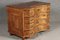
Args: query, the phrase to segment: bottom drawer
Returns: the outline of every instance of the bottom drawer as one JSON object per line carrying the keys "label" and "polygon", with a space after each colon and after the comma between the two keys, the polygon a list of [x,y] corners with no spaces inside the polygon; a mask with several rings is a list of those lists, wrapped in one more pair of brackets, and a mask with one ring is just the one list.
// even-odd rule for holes
{"label": "bottom drawer", "polygon": [[50,27],[48,26],[44,25],[46,26],[41,25],[37,27],[41,30],[39,31],[44,31],[48,29]]}
{"label": "bottom drawer", "polygon": [[34,30],[26,30],[28,31],[24,31],[24,36],[27,37],[31,37],[35,34]]}

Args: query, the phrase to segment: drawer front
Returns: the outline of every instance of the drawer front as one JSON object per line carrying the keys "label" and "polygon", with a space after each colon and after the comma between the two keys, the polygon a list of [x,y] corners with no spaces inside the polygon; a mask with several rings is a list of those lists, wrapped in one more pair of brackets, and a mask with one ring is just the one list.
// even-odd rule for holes
{"label": "drawer front", "polygon": [[24,13],[24,17],[29,17],[30,15],[29,14],[29,10],[26,9],[22,11]]}
{"label": "drawer front", "polygon": [[29,12],[30,12],[30,17],[34,17],[35,15],[35,13],[34,8],[31,8]]}
{"label": "drawer front", "polygon": [[47,13],[40,13],[40,18],[48,18],[49,16],[49,14]]}
{"label": "drawer front", "polygon": [[31,37],[35,34],[34,30],[30,29],[32,30],[25,30],[24,32],[24,36],[27,37]]}
{"label": "drawer front", "polygon": [[30,30],[25,30],[24,33],[25,38],[26,37],[30,37]]}
{"label": "drawer front", "polygon": [[30,25],[28,24],[30,24],[29,17],[24,17],[24,30],[30,29]]}
{"label": "drawer front", "polygon": [[44,24],[46,25],[40,25],[37,27],[41,30],[39,31],[44,31],[48,29],[49,28],[48,24]]}
{"label": "drawer front", "polygon": [[46,13],[44,12],[49,13],[50,11],[50,5],[42,5],[41,8],[41,12]]}

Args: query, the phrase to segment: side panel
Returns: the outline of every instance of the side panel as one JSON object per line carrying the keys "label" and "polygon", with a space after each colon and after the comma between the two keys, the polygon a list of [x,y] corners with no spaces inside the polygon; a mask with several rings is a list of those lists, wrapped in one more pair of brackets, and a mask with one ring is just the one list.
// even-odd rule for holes
{"label": "side panel", "polygon": [[23,27],[21,26],[23,26],[22,19],[22,12],[21,14],[19,10],[16,10],[12,8],[9,8],[7,9],[8,13],[8,31],[12,34],[14,34],[18,36],[22,36],[22,32],[24,31],[22,31]]}

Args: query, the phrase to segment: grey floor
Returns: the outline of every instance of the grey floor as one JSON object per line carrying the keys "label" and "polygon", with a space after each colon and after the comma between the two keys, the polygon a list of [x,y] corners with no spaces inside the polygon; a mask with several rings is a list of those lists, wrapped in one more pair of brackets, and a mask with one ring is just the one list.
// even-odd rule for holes
{"label": "grey floor", "polygon": [[[36,35],[37,36],[30,39],[26,39],[29,40],[60,40],[60,22],[51,22],[50,27],[50,31],[49,32],[45,31],[47,32],[41,32]],[[7,23],[1,23],[0,26],[0,40],[21,40],[21,38],[14,36],[10,36],[7,30],[8,30],[8,28]]]}

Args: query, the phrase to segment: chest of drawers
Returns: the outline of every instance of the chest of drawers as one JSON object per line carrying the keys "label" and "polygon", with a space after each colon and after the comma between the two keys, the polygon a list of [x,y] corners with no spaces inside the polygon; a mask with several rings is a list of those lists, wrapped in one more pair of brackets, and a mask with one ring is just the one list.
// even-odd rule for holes
{"label": "chest of drawers", "polygon": [[23,38],[23,40],[24,40],[25,37],[32,37],[34,34],[39,32],[48,30],[49,28],[50,14],[50,3],[40,2],[33,1],[31,2],[22,3],[18,4],[10,5],[7,6],[8,18],[8,32],[11,34],[13,34]]}

